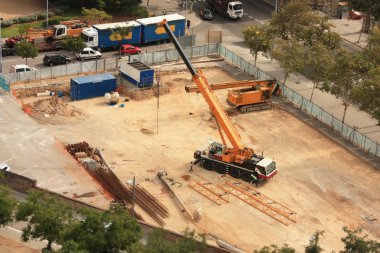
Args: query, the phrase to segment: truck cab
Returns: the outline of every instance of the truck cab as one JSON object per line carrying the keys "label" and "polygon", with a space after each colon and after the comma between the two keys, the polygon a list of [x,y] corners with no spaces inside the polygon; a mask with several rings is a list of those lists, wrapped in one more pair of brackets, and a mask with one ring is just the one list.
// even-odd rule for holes
{"label": "truck cab", "polygon": [[238,19],[242,18],[244,13],[243,12],[243,4],[241,2],[237,1],[232,1],[234,2],[229,2],[228,5],[227,14],[230,18],[234,19]]}
{"label": "truck cab", "polygon": [[82,34],[81,35],[83,40],[87,47],[93,48],[97,48],[99,43],[99,39],[98,32],[96,29],[92,28],[87,28],[82,30]]}

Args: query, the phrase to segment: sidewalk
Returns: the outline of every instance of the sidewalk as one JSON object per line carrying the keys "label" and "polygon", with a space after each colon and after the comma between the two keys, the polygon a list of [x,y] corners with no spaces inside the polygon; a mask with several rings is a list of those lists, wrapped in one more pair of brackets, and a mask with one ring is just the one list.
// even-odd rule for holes
{"label": "sidewalk", "polygon": [[362,48],[363,48],[367,45],[368,41],[368,34],[360,32],[362,25],[362,20],[352,20],[344,19],[331,18],[330,23],[334,25],[333,30],[341,35],[341,38],[345,40]]}
{"label": "sidewalk", "polygon": [[179,5],[179,0],[142,0],[141,6],[147,6],[147,2],[149,2],[148,11],[152,14],[156,16],[160,16],[163,15],[163,10],[165,9],[168,15],[169,14],[177,13],[186,17],[186,19],[190,20],[192,26],[198,25],[201,21],[201,20],[196,14],[194,11],[190,12],[190,3],[188,7],[187,5],[187,10]]}

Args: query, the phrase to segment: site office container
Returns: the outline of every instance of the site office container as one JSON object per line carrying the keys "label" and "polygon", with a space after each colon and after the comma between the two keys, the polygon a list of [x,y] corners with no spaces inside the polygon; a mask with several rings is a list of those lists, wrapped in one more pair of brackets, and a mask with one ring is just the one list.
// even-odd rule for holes
{"label": "site office container", "polygon": [[156,25],[161,22],[165,19],[176,37],[185,36],[185,28],[186,18],[178,14],[169,14],[171,15],[166,15],[147,18],[139,19],[135,20],[141,25],[141,33],[142,31],[141,40],[141,44],[146,44],[150,43],[170,39],[164,28]]}
{"label": "site office container", "polygon": [[150,87],[153,85],[154,75],[154,70],[145,64],[138,61],[133,61],[135,62],[122,62],[120,69],[120,72],[124,78],[133,84],[140,88],[145,87]]}
{"label": "site office container", "polygon": [[72,101],[91,98],[104,96],[106,92],[107,93],[116,90],[116,79],[113,75],[109,74],[97,74],[99,75],[85,76],[71,79],[70,86],[70,96]]}
{"label": "site office container", "polygon": [[[130,21],[126,22],[121,22],[115,23],[101,24],[93,25],[93,27],[98,33],[98,46],[99,50],[115,49],[124,44],[130,44],[139,45],[141,38],[141,25],[135,21]],[[114,30],[119,27],[131,27],[131,30],[129,34],[123,38],[117,34],[113,34]]]}

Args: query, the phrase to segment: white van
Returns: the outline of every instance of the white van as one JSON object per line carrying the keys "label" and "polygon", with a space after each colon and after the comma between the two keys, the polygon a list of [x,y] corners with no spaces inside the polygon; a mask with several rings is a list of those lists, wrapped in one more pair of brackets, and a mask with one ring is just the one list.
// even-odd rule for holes
{"label": "white van", "polygon": [[10,68],[9,73],[23,72],[27,71],[31,71],[35,70],[35,68],[27,66],[27,65],[22,64],[18,64],[16,65],[12,65]]}

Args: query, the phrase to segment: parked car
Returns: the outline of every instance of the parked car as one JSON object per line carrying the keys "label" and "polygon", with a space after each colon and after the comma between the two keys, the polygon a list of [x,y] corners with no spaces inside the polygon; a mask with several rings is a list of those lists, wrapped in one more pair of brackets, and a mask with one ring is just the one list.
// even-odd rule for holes
{"label": "parked car", "polygon": [[100,52],[88,47],[87,47],[83,49],[82,52],[76,54],[76,58],[81,60],[90,59],[101,58],[101,54]]}
{"label": "parked car", "polygon": [[125,55],[136,54],[141,53],[141,48],[139,48],[139,47],[127,44],[120,46],[120,53]]}
{"label": "parked car", "polygon": [[200,10],[200,15],[203,19],[207,20],[211,20],[213,19],[213,15],[211,11],[212,10],[206,9],[208,8],[204,8]]}
{"label": "parked car", "polygon": [[0,171],[10,171],[10,167],[7,163],[1,162],[0,163]]}
{"label": "parked car", "polygon": [[58,54],[52,53],[54,54],[46,54],[43,59],[43,61],[44,65],[51,66],[55,65],[66,64],[70,62],[71,60],[71,58],[67,56],[59,54]]}
{"label": "parked car", "polygon": [[354,10],[350,10],[348,14],[349,18],[350,19],[355,20],[359,20],[363,18],[363,14],[360,12]]}
{"label": "parked car", "polygon": [[28,65],[22,64],[18,64],[16,65],[12,65],[10,68],[9,73],[23,72],[27,71],[31,71],[35,70],[35,68],[27,66]]}

